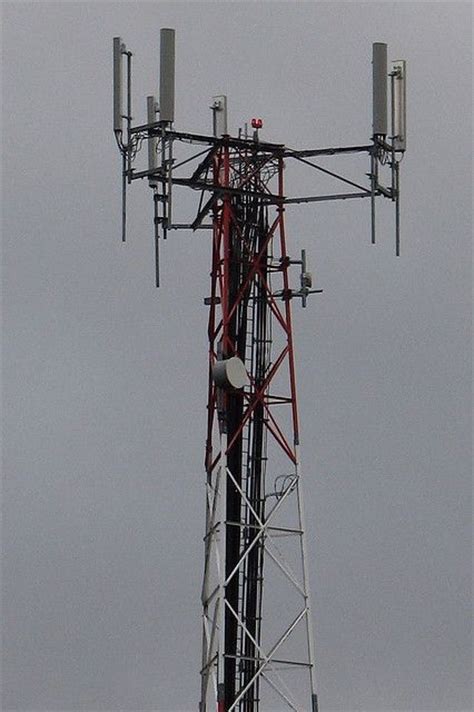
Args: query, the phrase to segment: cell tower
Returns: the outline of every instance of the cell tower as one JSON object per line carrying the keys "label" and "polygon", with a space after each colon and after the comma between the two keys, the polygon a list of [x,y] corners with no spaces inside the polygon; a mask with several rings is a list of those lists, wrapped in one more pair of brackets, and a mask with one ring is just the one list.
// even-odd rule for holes
{"label": "cell tower", "polygon": [[[233,137],[227,131],[227,97],[218,95],[212,98],[212,135],[178,132],[174,128],[175,31],[161,29],[159,102],[152,96],[147,97],[147,124],[132,126],[131,85],[132,54],[119,37],[114,38],[114,132],[122,157],[122,240],[126,239],[126,189],[133,181],[146,178],[153,192],[156,283],[159,287],[159,242],[175,230],[208,230],[211,235],[211,291],[204,301],[209,309],[209,355],[206,452],[206,513],[204,569],[202,592],[202,642],[200,712],[274,712],[279,709],[318,712],[318,707],[299,453],[299,434],[291,306],[296,298],[305,308],[309,295],[323,291],[313,286],[304,251],[295,259],[288,254],[284,209],[290,204],[369,197],[371,206],[371,241],[375,244],[375,199],[381,195],[395,203],[396,254],[400,255],[399,164],[406,147],[405,122],[405,63],[397,60],[387,74],[387,45],[373,44],[373,140],[366,145],[297,150],[261,140],[262,119],[255,118]],[[284,184],[284,165],[291,159],[343,183],[347,192],[293,197],[288,195]],[[320,157],[336,157],[342,154],[367,154],[371,168],[362,185],[314,162]],[[173,187],[183,185],[201,194],[195,213],[186,224],[173,221]],[[139,171],[134,164],[143,142],[148,143],[148,165]],[[389,77],[391,89],[391,135],[387,136],[387,89]],[[292,288],[293,271],[299,272],[297,288]],[[383,170],[389,176],[387,186],[380,181]]]}

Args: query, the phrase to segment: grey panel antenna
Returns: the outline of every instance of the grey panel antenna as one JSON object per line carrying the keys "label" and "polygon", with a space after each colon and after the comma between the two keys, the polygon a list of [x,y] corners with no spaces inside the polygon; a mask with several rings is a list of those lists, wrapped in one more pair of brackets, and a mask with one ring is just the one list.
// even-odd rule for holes
{"label": "grey panel antenna", "polygon": [[403,59],[392,63],[392,118],[393,124],[392,128],[393,142],[394,151],[406,151],[406,63]]}
{"label": "grey panel antenna", "polygon": [[120,37],[115,37],[113,40],[113,121],[114,131],[122,131],[123,114],[122,103],[123,103],[122,96],[122,41]]}
{"label": "grey panel antenna", "polygon": [[373,60],[372,58],[373,70],[373,135],[381,135],[386,136],[387,132],[387,47],[386,43],[378,43],[373,43]]}
{"label": "grey panel antenna", "polygon": [[[154,171],[157,169],[157,137],[149,135],[148,140],[148,171]],[[147,96],[147,124],[153,124],[156,120],[156,100],[155,96]],[[156,179],[149,178],[149,185],[157,185]]]}
{"label": "grey panel antenna", "polygon": [[160,121],[170,123],[174,121],[175,85],[175,30],[164,28],[160,30],[160,84],[159,101]]}

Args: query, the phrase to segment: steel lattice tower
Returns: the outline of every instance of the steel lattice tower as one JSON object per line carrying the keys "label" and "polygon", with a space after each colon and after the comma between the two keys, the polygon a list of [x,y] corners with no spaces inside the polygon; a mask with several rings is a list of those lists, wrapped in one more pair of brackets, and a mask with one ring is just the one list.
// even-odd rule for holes
{"label": "steel lattice tower", "polygon": [[[371,243],[375,243],[375,199],[381,195],[395,203],[396,255],[400,252],[399,164],[406,147],[405,108],[405,63],[397,60],[387,76],[387,45],[373,44],[373,128],[371,144],[299,150],[260,140],[261,119],[252,120],[253,134],[240,130],[235,138],[227,130],[227,97],[213,97],[213,135],[174,131],[174,30],[162,28],[160,54],[160,107],[153,96],[147,97],[147,124],[132,126],[131,85],[132,54],[117,36],[114,40],[114,132],[122,157],[122,241],[126,234],[126,189],[133,181],[146,179],[153,192],[156,283],[159,287],[159,242],[174,230],[204,230],[211,235],[212,249],[210,295],[203,300],[209,308],[208,332],[209,353],[206,456],[206,500],[205,555],[202,593],[202,643],[200,712],[274,712],[282,707],[299,712],[318,712],[299,453],[299,435],[291,309],[292,300],[301,299],[303,307],[313,290],[304,249],[300,259],[289,258],[284,215],[287,205],[368,197],[371,208]],[[284,184],[284,167],[290,159],[344,184],[345,192],[287,197]],[[366,153],[371,163],[365,186],[321,165],[318,159]],[[186,187],[200,193],[199,207],[193,221],[179,224],[173,220],[173,186]],[[143,143],[148,145],[148,168],[138,171],[133,165]],[[391,136],[387,137],[387,77],[391,88]],[[290,270],[296,266],[300,271],[298,289],[290,287]],[[196,148],[200,151],[178,157],[176,152]],[[381,183],[384,172],[391,184]]]}
{"label": "steel lattice tower", "polygon": [[[259,709],[262,681],[266,682],[288,702],[292,700],[278,673],[279,666],[307,669],[307,704],[316,707],[309,598],[305,557],[300,477],[298,466],[298,423],[288,269],[291,264],[287,255],[283,205],[270,201],[283,195],[283,147],[261,148],[257,142],[243,148],[230,146],[225,137],[212,153],[213,181],[223,189],[222,198],[214,205],[209,332],[209,373],[208,430],[206,451],[207,505],[203,594],[202,711],[214,709],[211,701],[217,696],[219,712],[237,710],[248,712]],[[281,610],[281,632],[269,649],[262,644],[262,618],[264,614],[264,563],[269,557],[290,583],[297,602],[296,615],[287,619]],[[216,363],[237,357],[245,366],[249,383],[240,390],[227,381],[218,386],[215,376]],[[297,538],[302,572],[297,576],[275,540],[283,536]],[[305,627],[305,646],[296,659],[281,659],[281,647],[299,626]],[[287,511],[290,500],[294,500],[294,519],[289,522],[280,516],[284,504]],[[275,484],[276,474],[270,470],[278,462],[282,481]],[[226,192],[227,187],[237,191],[245,188],[247,195]],[[274,447],[278,450],[278,458],[269,456]]]}

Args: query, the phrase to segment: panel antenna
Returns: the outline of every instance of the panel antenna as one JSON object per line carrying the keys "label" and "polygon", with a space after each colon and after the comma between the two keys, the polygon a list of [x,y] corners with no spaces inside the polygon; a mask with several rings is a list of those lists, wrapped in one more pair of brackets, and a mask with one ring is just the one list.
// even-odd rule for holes
{"label": "panel antenna", "polygon": [[159,101],[160,121],[168,124],[174,122],[175,102],[175,29],[163,28],[160,33],[160,80]]}
{"label": "panel antenna", "polygon": [[386,136],[387,132],[387,44],[376,41],[373,46],[373,136]]}
{"label": "panel antenna", "polygon": [[406,62],[403,60],[393,62],[391,75],[392,83],[392,133],[393,147],[395,151],[406,151]]}

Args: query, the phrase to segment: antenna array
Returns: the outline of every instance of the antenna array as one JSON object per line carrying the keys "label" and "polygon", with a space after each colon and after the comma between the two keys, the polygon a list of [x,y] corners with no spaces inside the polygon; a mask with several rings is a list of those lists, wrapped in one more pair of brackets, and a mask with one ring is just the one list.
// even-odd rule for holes
{"label": "antenna array", "polygon": [[[153,192],[156,283],[159,287],[159,241],[175,230],[208,230],[212,235],[210,295],[203,301],[209,308],[209,371],[205,462],[206,476],[206,517],[204,571],[202,594],[203,623],[200,712],[256,712],[283,703],[288,709],[317,712],[316,675],[299,459],[299,431],[291,311],[291,300],[300,299],[304,308],[309,296],[323,291],[314,287],[303,249],[300,260],[289,257],[284,212],[288,205],[368,198],[371,206],[371,242],[375,244],[375,202],[379,196],[395,203],[396,255],[400,254],[399,164],[406,148],[406,62],[396,60],[388,73],[386,43],[373,43],[373,106],[372,139],[370,144],[297,150],[261,140],[262,119],[256,118],[235,136],[228,134],[226,95],[212,97],[212,134],[204,135],[175,130],[175,31],[169,28],[160,30],[159,104],[152,94],[146,98],[146,124],[132,125],[131,86],[131,54],[118,36],[113,40],[113,128],[122,159],[122,241],[126,235],[126,190],[133,181],[146,179]],[[287,195],[284,184],[284,165],[290,160],[343,183],[344,192],[297,196]],[[356,182],[322,165],[319,160],[366,153],[370,163],[367,183]],[[195,216],[183,224],[172,221],[173,187],[186,186],[200,195]],[[148,147],[148,165],[138,170],[134,164],[144,141]],[[296,267],[300,270],[298,288],[291,288],[291,272]],[[390,78],[391,135],[387,135],[388,114],[387,97]],[[275,593],[286,589],[283,605],[275,606]],[[174,149],[190,152],[178,161]],[[380,181],[383,172],[390,178],[387,186]]]}

